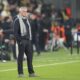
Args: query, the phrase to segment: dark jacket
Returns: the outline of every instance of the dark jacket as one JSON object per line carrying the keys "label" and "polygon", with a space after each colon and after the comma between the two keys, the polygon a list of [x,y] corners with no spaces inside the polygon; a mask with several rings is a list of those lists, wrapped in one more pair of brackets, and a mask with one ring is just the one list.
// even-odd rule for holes
{"label": "dark jacket", "polygon": [[23,21],[26,26],[26,28],[28,32],[25,36],[21,36],[20,26],[19,19],[16,17],[14,20],[13,24],[14,26],[14,34],[17,41],[18,42],[19,42],[24,39],[30,40],[29,27],[27,23],[26,19],[23,19]]}

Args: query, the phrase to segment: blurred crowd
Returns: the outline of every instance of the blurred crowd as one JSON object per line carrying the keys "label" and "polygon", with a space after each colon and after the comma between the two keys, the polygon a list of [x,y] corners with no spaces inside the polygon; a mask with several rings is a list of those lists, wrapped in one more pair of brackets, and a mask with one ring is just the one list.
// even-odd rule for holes
{"label": "blurred crowd", "polygon": [[[10,55],[12,55],[12,54],[9,54],[9,52],[13,52],[13,56],[14,59],[18,58],[16,56],[16,47],[15,49],[16,43],[15,45],[16,41],[13,33],[13,23],[12,25],[15,16],[18,14],[18,10],[20,6],[25,5],[28,7],[28,11],[31,15],[30,14],[31,20],[30,20],[32,27],[32,42],[34,46],[33,48],[37,51],[37,52],[39,56],[42,51],[49,51],[47,50],[55,51],[62,47],[65,49],[68,49],[72,44],[73,38],[73,34],[77,32],[78,31],[80,31],[80,25],[79,23],[76,25],[76,21],[72,18],[71,8],[67,6],[66,6],[64,10],[57,10],[54,5],[50,4],[41,3],[41,2],[38,3],[34,0],[30,2],[22,2],[26,0],[0,0],[0,31],[3,30],[3,35],[1,32],[0,35],[0,49],[1,53],[0,54],[0,58],[3,58],[6,52],[7,53]],[[77,27],[75,30],[74,27],[75,26],[77,26]]]}

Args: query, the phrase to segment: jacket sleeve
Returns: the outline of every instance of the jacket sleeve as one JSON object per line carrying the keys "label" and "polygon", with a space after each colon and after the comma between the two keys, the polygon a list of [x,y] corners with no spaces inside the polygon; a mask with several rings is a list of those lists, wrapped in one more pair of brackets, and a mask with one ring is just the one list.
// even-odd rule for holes
{"label": "jacket sleeve", "polygon": [[16,37],[17,42],[20,42],[21,41],[20,28],[19,20],[17,18],[15,21],[14,19],[13,26],[15,28],[13,28],[15,39]]}

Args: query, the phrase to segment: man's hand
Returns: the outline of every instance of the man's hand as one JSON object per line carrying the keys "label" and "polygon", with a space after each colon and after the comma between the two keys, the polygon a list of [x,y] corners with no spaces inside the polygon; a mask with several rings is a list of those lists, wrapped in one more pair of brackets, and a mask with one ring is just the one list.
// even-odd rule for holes
{"label": "man's hand", "polygon": [[0,36],[4,35],[3,34],[3,29],[0,29]]}
{"label": "man's hand", "polygon": [[48,29],[43,29],[43,32],[48,32]]}

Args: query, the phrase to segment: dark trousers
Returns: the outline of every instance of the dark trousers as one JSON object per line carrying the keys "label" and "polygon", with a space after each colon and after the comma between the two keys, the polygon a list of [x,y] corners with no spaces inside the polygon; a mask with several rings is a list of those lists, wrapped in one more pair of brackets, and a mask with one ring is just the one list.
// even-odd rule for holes
{"label": "dark trousers", "polygon": [[31,41],[27,40],[23,40],[19,43],[18,44],[19,51],[18,58],[18,74],[23,74],[23,62],[24,52],[26,54],[27,58],[27,63],[29,75],[30,74],[34,73],[32,62],[33,57],[33,53]]}
{"label": "dark trousers", "polygon": [[67,48],[71,47],[73,38],[71,34],[65,35],[66,37],[66,46]]}
{"label": "dark trousers", "polygon": [[39,42],[39,38],[34,36],[32,39],[32,45],[35,45],[37,54],[39,55],[40,53],[40,49]]}

